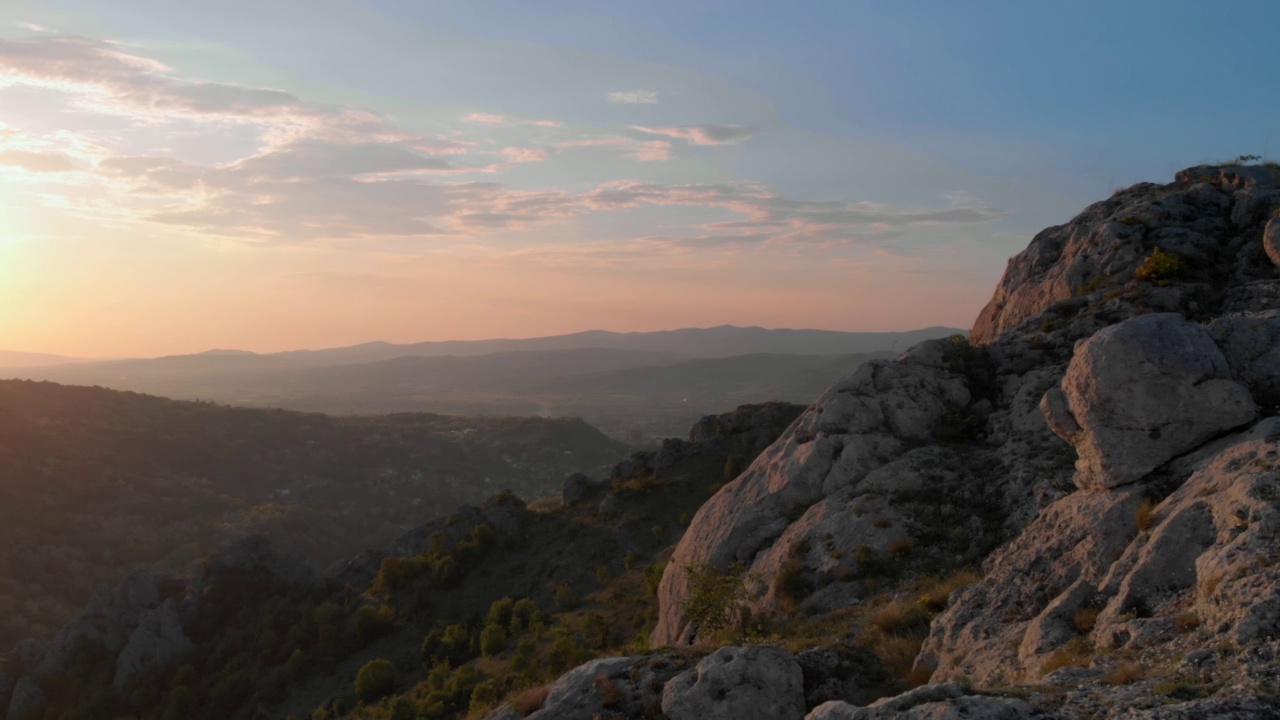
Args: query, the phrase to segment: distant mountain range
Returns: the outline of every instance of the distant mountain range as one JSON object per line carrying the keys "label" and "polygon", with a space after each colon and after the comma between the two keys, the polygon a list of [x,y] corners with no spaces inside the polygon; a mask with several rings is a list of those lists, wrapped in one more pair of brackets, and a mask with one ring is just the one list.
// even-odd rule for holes
{"label": "distant mountain range", "polygon": [[0,350],[0,367],[44,367],[77,363],[89,362],[88,360],[52,354]]}
{"label": "distant mountain range", "polygon": [[454,414],[579,415],[613,435],[638,440],[682,433],[700,415],[728,410],[741,403],[780,400],[807,403],[829,384],[867,359],[887,356],[924,340],[964,331],[938,327],[902,333],[859,333],[726,326],[645,333],[588,332],[533,339],[431,342],[410,344],[373,343],[341,348],[261,354],[221,349],[189,355],[70,364],[46,364],[0,370],[0,377],[45,380],[74,385],[94,385],[176,398],[210,400],[239,405],[355,414],[420,411]]}

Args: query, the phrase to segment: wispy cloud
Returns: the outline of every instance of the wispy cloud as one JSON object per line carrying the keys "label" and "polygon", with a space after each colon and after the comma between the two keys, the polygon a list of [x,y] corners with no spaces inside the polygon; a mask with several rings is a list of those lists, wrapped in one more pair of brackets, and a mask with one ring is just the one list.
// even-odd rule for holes
{"label": "wispy cloud", "polygon": [[117,43],[77,37],[50,37],[21,39],[0,39],[0,87],[18,84],[40,86],[65,93],[79,106],[101,112],[126,116],[143,121],[161,122],[178,118],[217,120],[225,122],[273,125],[275,139],[288,140],[303,136],[332,136],[376,126],[380,121],[371,113],[335,106],[304,102],[288,92],[216,83],[183,81],[174,76],[172,69],[160,62],[133,53]]}
{"label": "wispy cloud", "polygon": [[734,144],[741,142],[758,134],[759,129],[738,125],[685,125],[681,126],[659,127],[632,126],[632,129],[648,134],[657,135],[684,140],[694,145],[711,145]]}
{"label": "wispy cloud", "polygon": [[608,93],[608,99],[610,103],[625,105],[647,105],[660,104],[657,91],[641,90],[632,90],[630,91],[617,91]]}

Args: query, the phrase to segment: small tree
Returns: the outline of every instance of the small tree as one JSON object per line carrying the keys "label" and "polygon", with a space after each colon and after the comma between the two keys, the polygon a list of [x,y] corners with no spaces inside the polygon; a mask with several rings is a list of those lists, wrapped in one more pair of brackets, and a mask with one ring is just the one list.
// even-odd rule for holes
{"label": "small tree", "polygon": [[680,604],[682,610],[695,624],[696,632],[712,634],[729,627],[741,617],[746,607],[746,591],[745,582],[748,578],[742,563],[736,563],[723,571],[708,563],[695,563],[684,567],[689,581],[689,594]]}
{"label": "small tree", "polygon": [[383,659],[375,659],[365,664],[357,674],[354,687],[357,695],[362,702],[372,702],[391,693],[394,689],[396,680],[394,667],[390,661]]}

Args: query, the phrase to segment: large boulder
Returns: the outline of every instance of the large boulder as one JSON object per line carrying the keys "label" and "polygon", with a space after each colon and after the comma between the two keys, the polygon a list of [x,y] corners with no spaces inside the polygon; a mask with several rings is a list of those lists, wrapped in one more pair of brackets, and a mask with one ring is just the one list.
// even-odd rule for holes
{"label": "large boulder", "polygon": [[1169,460],[1229,430],[1255,420],[1258,410],[1246,387],[1232,379],[1227,360],[1204,328],[1173,313],[1140,316],[1106,328],[1078,346],[1059,391],[1047,392],[1043,406],[1049,426],[1075,447],[1078,453],[1076,484],[1085,489],[1110,488],[1136,481]]}
{"label": "large boulder", "polygon": [[814,504],[865,478],[869,473],[904,452],[908,445],[934,441],[941,420],[970,404],[971,396],[965,377],[954,369],[955,354],[968,344],[941,340],[922,343],[897,361],[871,361],[830,387],[800,418],[741,475],[706,502],[695,515],[668,564],[659,588],[660,616],[650,641],[657,646],[687,642],[695,632],[680,606],[690,590],[687,567],[704,563],[721,569],[738,562],[750,565]]}
{"label": "large boulder", "polygon": [[798,662],[785,650],[769,646],[725,647],[702,659],[697,665],[669,680],[662,693],[662,712],[672,720],[800,720],[804,717],[805,701],[802,670]]}
{"label": "large boulder", "polygon": [[1275,265],[1280,266],[1280,215],[1269,220],[1265,227],[1263,240],[1265,252],[1269,258]]}
{"label": "large boulder", "polygon": [[[605,658],[594,660],[572,669],[553,684],[542,707],[528,716],[528,720],[591,720],[611,718],[649,717],[660,707],[662,687],[682,668],[670,659],[660,655]],[[503,717],[502,713],[510,714],[510,708],[501,708],[491,718]]]}

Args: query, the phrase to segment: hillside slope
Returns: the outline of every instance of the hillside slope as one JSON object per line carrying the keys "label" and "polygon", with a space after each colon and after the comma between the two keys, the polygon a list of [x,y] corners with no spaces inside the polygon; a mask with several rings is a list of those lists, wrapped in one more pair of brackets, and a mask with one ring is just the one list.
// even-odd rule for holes
{"label": "hillside slope", "polygon": [[328,563],[386,542],[409,526],[507,488],[536,497],[555,491],[566,474],[583,469],[600,473],[626,449],[578,419],[466,418],[420,415],[344,418],[279,411],[239,409],[106,390],[0,380],[0,645],[8,646],[27,635],[50,634],[87,602],[98,583],[113,583],[131,568],[176,570],[249,532],[273,532],[287,550],[303,550],[313,562]]}

